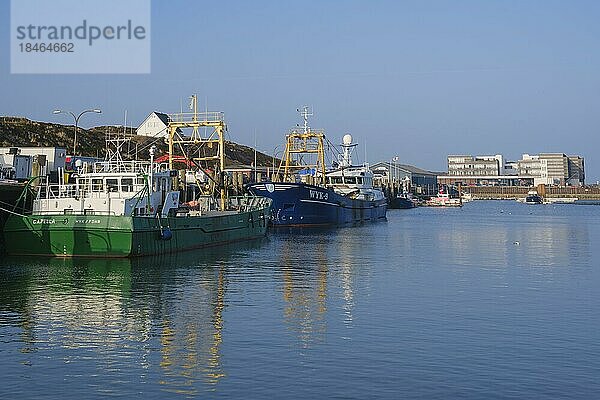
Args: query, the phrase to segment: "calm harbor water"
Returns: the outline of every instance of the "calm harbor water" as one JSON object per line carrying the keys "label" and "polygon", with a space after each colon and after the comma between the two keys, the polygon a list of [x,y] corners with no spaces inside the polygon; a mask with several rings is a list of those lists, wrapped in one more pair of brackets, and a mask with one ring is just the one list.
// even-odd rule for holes
{"label": "calm harbor water", "polygon": [[600,206],[553,205],[529,206],[512,202],[473,202],[460,209],[390,210],[386,222],[327,231],[270,233],[265,240],[171,257],[131,260],[2,259],[0,272],[0,399],[72,399],[104,397],[151,398],[446,398],[591,399],[600,396]]}

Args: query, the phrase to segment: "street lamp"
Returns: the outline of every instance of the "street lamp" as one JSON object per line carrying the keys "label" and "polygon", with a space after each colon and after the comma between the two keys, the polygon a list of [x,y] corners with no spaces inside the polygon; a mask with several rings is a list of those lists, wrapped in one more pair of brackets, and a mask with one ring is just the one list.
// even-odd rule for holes
{"label": "street lamp", "polygon": [[78,122],[82,115],[93,112],[94,113],[99,113],[103,112],[99,109],[88,109],[83,111],[77,115],[70,111],[61,110],[59,109],[55,109],[52,114],[70,114],[74,119],[75,125],[75,129],[73,149],[73,156],[77,155],[76,154],[77,140]]}
{"label": "street lamp", "polygon": [[389,174],[392,176],[391,181],[391,192],[393,196],[396,196],[398,192],[399,188],[399,184],[397,166],[397,161],[399,160],[399,156],[394,156],[392,159],[393,164],[389,165],[391,170],[392,168],[393,174]]}
{"label": "street lamp", "polygon": [[397,180],[397,163],[399,159],[399,156],[395,156],[392,158],[393,164],[393,179],[396,180]]}

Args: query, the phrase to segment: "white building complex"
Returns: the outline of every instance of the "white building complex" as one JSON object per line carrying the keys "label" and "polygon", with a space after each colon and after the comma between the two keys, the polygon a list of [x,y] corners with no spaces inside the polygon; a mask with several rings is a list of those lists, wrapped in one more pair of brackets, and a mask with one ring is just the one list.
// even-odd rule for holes
{"label": "white building complex", "polygon": [[461,155],[448,155],[448,171],[447,175],[438,176],[438,182],[445,184],[483,185],[526,186],[543,184],[548,185],[567,186],[581,186],[585,184],[584,158],[577,155],[567,155],[563,153],[541,153],[537,155],[523,154],[521,159],[517,161],[506,161],[502,155],[485,155],[481,156]]}

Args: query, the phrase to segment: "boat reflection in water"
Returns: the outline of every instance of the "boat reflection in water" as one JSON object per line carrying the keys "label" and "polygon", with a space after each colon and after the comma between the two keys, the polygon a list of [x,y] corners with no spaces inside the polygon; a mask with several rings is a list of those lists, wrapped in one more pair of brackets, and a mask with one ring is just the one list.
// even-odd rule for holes
{"label": "boat reflection in water", "polygon": [[[284,228],[278,230],[277,236],[279,243],[279,256],[276,261],[276,266],[282,270],[282,292],[284,303],[283,312],[286,326],[298,339],[301,347],[306,349],[325,342],[326,335],[332,333],[328,323],[339,318],[343,323],[344,329],[335,333],[345,338],[347,334],[346,329],[352,329],[355,294],[356,275],[364,272],[365,266],[358,267],[356,260],[361,257],[360,236],[355,234],[356,229],[361,229],[361,223],[354,227],[332,228],[304,227]],[[331,303],[332,299],[339,299],[339,304]]]}
{"label": "boat reflection in water", "polygon": [[[294,333],[300,341],[303,348],[309,348],[312,344],[323,342],[327,329],[326,321],[328,280],[327,245],[325,241],[314,241],[314,235],[328,232],[328,228],[299,228],[289,228],[284,232],[280,232],[282,243],[280,255],[277,262],[281,269],[283,282],[282,291],[284,303],[284,318],[288,329]],[[305,255],[307,251],[314,256],[307,262]]]}
{"label": "boat reflection in water", "polygon": [[598,268],[600,225],[597,207],[552,206],[535,208],[522,206],[513,201],[474,202],[463,209],[418,208],[415,212],[390,214],[390,221],[329,230],[294,233],[283,230],[253,247],[190,253],[183,258],[94,261],[55,260],[0,260],[0,365],[4,385],[0,385],[0,398],[59,398],[65,400],[114,396],[129,398],[219,397],[228,398],[398,398],[399,389],[426,398],[451,398],[538,397],[591,398],[598,392],[596,363],[588,362],[598,344]]}
{"label": "boat reflection in water", "polygon": [[[268,238],[244,243],[175,256],[131,259],[74,259],[6,258],[0,264],[0,279],[4,282],[0,305],[0,326],[13,327],[20,337],[20,354],[43,352],[47,357],[32,354],[28,362],[39,366],[44,361],[59,374],[87,385],[87,374],[105,374],[109,380],[105,386],[114,386],[115,393],[119,393],[119,385],[126,387],[138,382],[161,390],[191,395],[215,386],[226,373],[221,364],[222,331],[224,326],[223,313],[227,288],[226,264],[230,256],[259,248]],[[68,364],[82,364],[86,367],[79,371]],[[93,371],[88,371],[90,357],[95,360]]]}

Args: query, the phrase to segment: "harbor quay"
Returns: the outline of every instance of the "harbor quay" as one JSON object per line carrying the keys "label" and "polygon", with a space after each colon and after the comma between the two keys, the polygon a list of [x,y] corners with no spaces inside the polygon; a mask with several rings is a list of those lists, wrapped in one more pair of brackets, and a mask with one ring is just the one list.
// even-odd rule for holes
{"label": "harbor quay", "polygon": [[[543,184],[533,187],[540,195],[546,198],[553,199],[576,200],[574,199],[587,200],[600,200],[600,187],[596,186],[547,186]],[[509,200],[524,197],[532,188],[520,186],[461,186],[462,193],[469,195],[475,200]]]}

